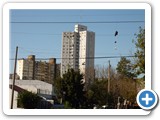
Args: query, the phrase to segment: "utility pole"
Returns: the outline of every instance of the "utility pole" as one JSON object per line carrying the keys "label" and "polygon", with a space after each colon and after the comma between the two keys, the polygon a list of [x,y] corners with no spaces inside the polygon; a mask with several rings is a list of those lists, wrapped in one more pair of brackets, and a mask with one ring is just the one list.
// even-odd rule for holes
{"label": "utility pole", "polygon": [[11,109],[13,109],[13,105],[14,93],[14,89],[15,81],[16,71],[17,61],[18,47],[17,45],[16,50],[15,60],[14,69],[14,75],[12,87],[12,91],[11,104]]}
{"label": "utility pole", "polygon": [[111,68],[110,64],[110,60],[107,62],[109,62],[108,73],[108,95],[110,92],[110,66]]}

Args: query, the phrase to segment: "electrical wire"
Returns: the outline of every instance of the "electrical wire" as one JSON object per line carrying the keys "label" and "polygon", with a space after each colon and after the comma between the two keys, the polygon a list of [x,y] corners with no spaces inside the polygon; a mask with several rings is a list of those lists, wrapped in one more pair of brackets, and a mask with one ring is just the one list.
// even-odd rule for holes
{"label": "electrical wire", "polygon": [[[111,58],[111,59],[124,57],[129,58],[134,58],[139,56],[135,56],[131,55],[132,56],[106,56],[96,57],[92,57],[78,58],[54,58],[57,59],[102,59]],[[36,60],[48,60],[51,58],[36,58]],[[24,59],[28,59],[26,58],[18,58],[18,60]],[[9,59],[12,60],[14,60],[14,58]]]}
{"label": "electrical wire", "polygon": [[[39,35],[50,35],[54,36],[54,35],[58,36],[62,36],[62,34],[57,34],[59,33],[54,34],[53,32],[53,34],[49,33],[37,33],[23,32],[12,32],[10,33],[17,34],[26,34]],[[114,38],[114,34],[96,34],[96,36],[113,36]],[[131,34],[121,34],[118,36],[129,36],[133,34]]]}
{"label": "electrical wire", "polygon": [[57,15],[54,14],[50,15],[45,14],[41,15],[43,14],[38,15],[36,14],[34,15],[13,15],[10,17],[65,17],[63,16],[68,17],[81,17],[79,16],[86,17],[97,17],[97,16],[101,17],[116,16],[136,16],[145,15],[143,14],[92,14],[94,15],[90,14],[71,14],[73,15],[69,14],[71,15],[63,14],[59,15],[55,14]]}
{"label": "electrical wire", "polygon": [[69,23],[67,24],[74,23],[92,23],[90,24],[95,23],[93,24],[97,23],[101,23],[99,24],[104,23],[110,24],[115,23],[141,23],[145,21],[53,21],[55,22],[51,21],[47,21],[43,22],[39,21],[12,21],[9,23],[20,24],[62,24]]}

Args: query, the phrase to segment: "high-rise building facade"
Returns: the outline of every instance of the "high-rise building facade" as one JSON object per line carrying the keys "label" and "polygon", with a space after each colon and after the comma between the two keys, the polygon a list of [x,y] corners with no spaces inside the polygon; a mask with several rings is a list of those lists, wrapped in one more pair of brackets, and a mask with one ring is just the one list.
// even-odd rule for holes
{"label": "high-rise building facade", "polygon": [[55,80],[57,76],[58,77],[60,69],[59,68],[59,64],[56,64],[56,59],[54,58],[50,58],[48,62],[44,61],[35,61],[35,56],[33,55],[29,55],[27,59],[22,59],[18,60],[17,70],[17,74],[18,74],[20,79],[25,80],[39,80],[44,81],[48,83],[53,84],[54,80]]}
{"label": "high-rise building facade", "polygon": [[62,54],[61,71],[61,77],[69,68],[73,68],[75,70],[80,70],[80,72],[84,74],[84,79],[87,85],[88,84],[94,79],[94,59],[95,41],[95,33],[87,30],[87,27],[83,25],[78,25],[80,24],[76,25],[75,26],[74,32],[63,32],[62,37]]}
{"label": "high-rise building facade", "polygon": [[30,57],[29,55],[27,59],[22,59],[18,60],[17,73],[19,75],[20,79],[33,80],[34,78],[34,70],[35,56],[34,55],[30,55]]}
{"label": "high-rise building facade", "polygon": [[50,57],[49,62],[43,61],[36,61],[35,64],[35,79],[38,80],[44,81],[48,83],[51,83],[51,85],[56,77],[56,59],[55,58],[51,58]]}
{"label": "high-rise building facade", "polygon": [[78,33],[74,32],[63,32],[62,39],[63,39],[62,48],[62,55],[61,70],[61,75],[62,75],[70,68],[74,68],[72,69],[78,70],[79,61],[78,56],[79,58],[79,40],[78,40],[79,38]]}

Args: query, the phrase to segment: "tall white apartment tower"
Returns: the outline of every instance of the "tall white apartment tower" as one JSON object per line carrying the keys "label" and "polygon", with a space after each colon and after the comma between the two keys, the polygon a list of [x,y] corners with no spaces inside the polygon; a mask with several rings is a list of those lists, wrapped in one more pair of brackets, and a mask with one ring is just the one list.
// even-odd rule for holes
{"label": "tall white apartment tower", "polygon": [[62,77],[64,73],[67,72],[68,69],[73,68],[74,70],[78,70],[79,69],[82,74],[83,72],[84,78],[84,80],[87,86],[93,79],[94,81],[94,59],[95,41],[95,33],[90,31],[87,31],[87,27],[82,25],[77,24],[75,27],[74,32],[63,32],[62,37],[62,52],[61,71],[61,75]]}

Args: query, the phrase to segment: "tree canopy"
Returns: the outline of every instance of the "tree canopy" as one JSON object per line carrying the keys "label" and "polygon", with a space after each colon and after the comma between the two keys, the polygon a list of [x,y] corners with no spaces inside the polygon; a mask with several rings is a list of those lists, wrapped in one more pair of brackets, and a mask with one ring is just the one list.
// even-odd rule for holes
{"label": "tree canopy", "polygon": [[133,69],[133,67],[130,60],[125,57],[121,57],[120,61],[118,62],[117,67],[116,69],[119,74],[125,77],[132,78],[135,76]]}
{"label": "tree canopy", "polygon": [[135,62],[134,68],[136,69],[136,74],[138,75],[142,75],[143,80],[145,76],[145,29],[144,29],[140,27],[139,29],[139,33],[137,34],[135,34],[135,35],[137,39],[135,42],[136,50],[135,56],[137,56],[137,58]]}
{"label": "tree canopy", "polygon": [[25,91],[19,94],[18,95],[18,103],[19,107],[21,107],[25,109],[34,109],[38,107],[38,103],[40,102],[41,98],[42,97],[40,97],[36,94],[31,92]]}
{"label": "tree canopy", "polygon": [[56,88],[58,92],[59,90],[59,97],[60,95],[63,99],[63,104],[68,104],[66,105],[70,108],[82,108],[84,100],[84,94],[83,87],[84,89],[84,84],[82,84],[83,75],[78,71],[74,71],[73,69],[69,69],[63,76],[61,79],[60,77],[56,83]]}

